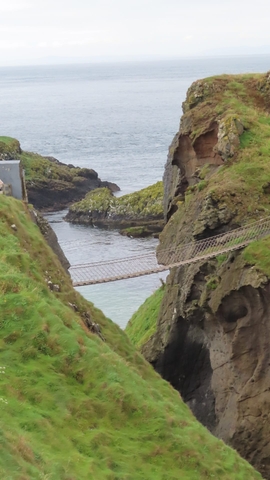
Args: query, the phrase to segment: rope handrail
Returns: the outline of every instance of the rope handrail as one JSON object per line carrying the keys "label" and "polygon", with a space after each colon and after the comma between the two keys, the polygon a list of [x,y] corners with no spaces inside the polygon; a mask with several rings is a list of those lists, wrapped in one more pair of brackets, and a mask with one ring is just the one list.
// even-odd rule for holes
{"label": "rope handrail", "polygon": [[86,264],[77,264],[73,266],[71,266],[71,269],[76,267],[85,267],[89,265],[93,266],[106,265],[122,262],[123,262],[145,258],[151,257],[156,255],[155,250],[151,251],[151,252],[139,255],[134,255],[125,257],[121,257],[114,259],[104,260],[97,262],[93,262]]}
{"label": "rope handrail", "polygon": [[216,256],[220,254],[242,248],[257,239],[270,234],[270,216],[222,234],[220,234],[200,240],[182,244],[173,249],[168,249],[158,250],[158,265],[155,251],[148,252],[143,254],[96,262],[71,266],[70,271],[73,281],[73,286],[87,285],[106,282],[152,274],[167,270],[174,267],[191,263]]}

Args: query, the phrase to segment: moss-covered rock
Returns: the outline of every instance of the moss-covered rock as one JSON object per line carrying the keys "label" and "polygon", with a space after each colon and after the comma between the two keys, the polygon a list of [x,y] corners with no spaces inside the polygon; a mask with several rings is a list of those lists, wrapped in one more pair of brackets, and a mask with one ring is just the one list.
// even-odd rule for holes
{"label": "moss-covered rock", "polygon": [[222,158],[225,161],[233,157],[240,145],[240,135],[242,135],[244,131],[244,127],[239,116],[231,113],[222,118],[219,122],[218,135],[218,140],[216,148],[218,153]]}
{"label": "moss-covered rock", "polygon": [[[270,149],[269,144],[270,126],[267,91],[266,87],[269,74],[257,75],[224,76],[207,79],[201,83],[210,86],[198,105],[186,110],[181,120],[180,131],[173,141],[173,148],[170,149],[164,176],[164,205],[166,218],[177,215],[172,221],[177,228],[168,225],[164,234],[164,241],[170,244],[170,235],[177,236],[177,242],[186,241],[209,232],[222,233],[223,229],[238,226],[245,222],[269,215],[270,205],[268,189],[270,174]],[[202,176],[206,183],[202,184]],[[187,221],[188,217],[193,221]]]}
{"label": "moss-covered rock", "polygon": [[[270,236],[236,253],[220,255],[215,259],[172,269],[168,278],[155,332],[141,348],[145,356],[155,367],[157,371],[177,389],[199,419],[213,432],[234,447],[269,479],[270,439],[268,428],[270,405],[269,395],[270,379],[270,314],[269,303],[270,281]],[[167,223],[159,238],[158,257],[162,261],[162,249],[174,249],[184,243],[212,236],[269,216],[270,212],[270,75],[224,75],[195,82],[188,91],[179,130],[170,148],[164,176],[164,206]]]}
{"label": "moss-covered rock", "polygon": [[2,136],[1,138],[0,136],[0,160],[4,160],[17,159],[21,152],[20,144],[17,140],[10,137],[6,137]]}
{"label": "moss-covered rock", "polygon": [[149,232],[154,233],[161,231],[164,224],[163,217],[163,187],[162,182],[157,182],[156,184],[136,192],[116,198],[112,194],[108,189],[96,190],[87,194],[83,200],[75,204],[70,206],[66,219],[74,223],[79,223],[114,228],[121,228],[140,227],[143,236],[146,231],[144,227],[147,227]]}
{"label": "moss-covered rock", "polygon": [[70,204],[83,198],[86,193],[94,189],[106,187],[113,191],[119,190],[118,186],[112,183],[100,180],[97,173],[93,169],[75,167],[72,165],[67,165],[52,157],[47,157],[34,153],[22,151],[18,140],[7,137],[0,137],[0,160],[15,159],[20,159],[24,169],[29,202],[40,210],[59,210],[65,208]]}

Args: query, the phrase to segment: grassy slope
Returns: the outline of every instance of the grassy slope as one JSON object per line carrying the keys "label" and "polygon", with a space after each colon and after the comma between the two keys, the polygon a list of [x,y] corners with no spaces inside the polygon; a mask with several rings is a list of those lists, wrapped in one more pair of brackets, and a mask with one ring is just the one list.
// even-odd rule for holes
{"label": "grassy slope", "polygon": [[13,158],[21,159],[25,172],[26,181],[47,183],[51,180],[62,182],[65,184],[65,182],[78,184],[83,180],[82,178],[86,169],[74,168],[69,168],[68,166],[52,162],[45,157],[36,153],[21,151],[19,141],[10,137],[0,136],[0,154],[3,153],[11,154]]}
{"label": "grassy slope", "polygon": [[0,136],[0,156],[3,155],[7,155],[9,159],[10,158],[18,158],[21,152],[19,141],[10,137],[2,136]]}
{"label": "grassy slope", "polygon": [[165,289],[164,287],[161,287],[157,290],[148,298],[146,300],[133,315],[128,324],[125,331],[133,345],[139,348],[147,342],[151,336],[155,333],[156,329],[157,321],[161,303],[164,295]]}
{"label": "grassy slope", "polygon": [[[262,478],[232,450],[213,437],[198,423],[173,389],[161,379],[134,349],[123,332],[73,290],[70,281],[35,226],[31,222],[24,206],[16,200],[0,196],[0,366],[6,367],[6,374],[0,374],[1,438],[0,477],[6,480],[48,479],[53,480],[111,480],[208,479],[245,480]],[[106,344],[86,330],[81,319],[86,311],[101,325]],[[54,293],[48,290],[45,277],[61,285],[61,293]],[[76,303],[79,313],[75,313],[67,302]],[[10,226],[15,223],[16,232]]]}
{"label": "grassy slope", "polygon": [[78,169],[70,169],[66,166],[59,165],[50,161],[41,155],[29,152],[23,152],[20,156],[23,166],[25,170],[25,175],[26,181],[39,181],[46,182],[51,179],[54,180],[60,180],[68,182],[72,182],[77,173]]}

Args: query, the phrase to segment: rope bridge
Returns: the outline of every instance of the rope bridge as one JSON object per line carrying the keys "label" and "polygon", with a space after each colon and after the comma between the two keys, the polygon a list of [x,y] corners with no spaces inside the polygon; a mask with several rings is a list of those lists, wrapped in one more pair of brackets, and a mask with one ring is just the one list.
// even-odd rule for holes
{"label": "rope bridge", "polygon": [[174,249],[165,249],[158,252],[159,263],[158,265],[155,251],[141,255],[88,264],[74,265],[70,269],[71,276],[73,280],[73,286],[81,286],[102,283],[148,275],[165,271],[178,266],[189,264],[216,256],[220,254],[243,248],[252,242],[270,234],[270,217],[233,230],[229,232],[198,241],[180,245]]}

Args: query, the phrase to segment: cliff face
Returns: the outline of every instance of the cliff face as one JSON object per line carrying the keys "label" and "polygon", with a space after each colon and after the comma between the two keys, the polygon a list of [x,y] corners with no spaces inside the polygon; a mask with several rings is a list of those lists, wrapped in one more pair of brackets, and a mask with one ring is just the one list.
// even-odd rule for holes
{"label": "cliff face", "polygon": [[66,257],[58,241],[57,236],[47,220],[38,212],[34,210],[30,211],[31,217],[34,223],[38,226],[40,231],[44,237],[46,241],[52,250],[57,256],[62,266],[68,274],[70,263]]}
{"label": "cliff face", "polygon": [[[268,429],[270,406],[270,343],[269,339],[270,319],[269,303],[270,285],[269,253],[270,242],[269,238],[251,245],[243,251],[219,256],[215,259],[172,270],[168,278],[157,326],[157,331],[143,347],[143,353],[161,375],[179,391],[198,419],[216,435],[233,446],[270,480],[270,434]],[[160,257],[163,249],[225,232],[254,220],[268,216],[270,211],[270,150],[269,146],[270,126],[270,74],[265,75],[223,76],[195,82],[187,92],[179,132],[175,137],[170,148],[164,176],[165,199],[164,206],[167,223],[161,237],[158,253]]]}

